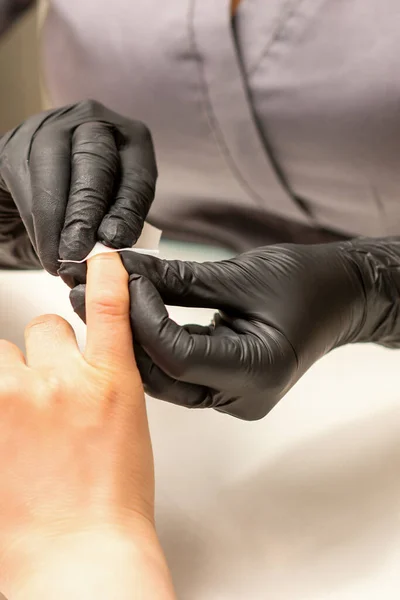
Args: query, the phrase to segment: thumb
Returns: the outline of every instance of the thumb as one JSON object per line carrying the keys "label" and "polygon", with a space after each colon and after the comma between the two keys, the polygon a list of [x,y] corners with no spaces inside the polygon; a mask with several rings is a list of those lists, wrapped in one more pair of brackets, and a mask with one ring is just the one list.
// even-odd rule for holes
{"label": "thumb", "polygon": [[[131,323],[135,341],[140,345],[157,367],[171,378],[184,382],[201,386],[206,382],[209,387],[215,389],[227,389],[231,386],[239,390],[244,378],[244,371],[249,367],[245,359],[247,351],[244,345],[243,335],[233,333],[229,336],[210,335],[197,327],[182,327],[170,318],[166,308],[158,292],[146,278],[133,274],[129,279]],[[261,353],[261,341],[257,339],[254,343],[257,355]]]}
{"label": "thumb", "polygon": [[199,263],[187,261],[169,260],[162,260],[152,256],[130,252],[121,252],[121,258],[126,269],[130,275],[141,275],[150,281],[157,290],[165,304],[186,307],[212,308],[229,309],[234,291],[234,286],[230,282],[233,278],[229,276],[232,266],[228,261]]}

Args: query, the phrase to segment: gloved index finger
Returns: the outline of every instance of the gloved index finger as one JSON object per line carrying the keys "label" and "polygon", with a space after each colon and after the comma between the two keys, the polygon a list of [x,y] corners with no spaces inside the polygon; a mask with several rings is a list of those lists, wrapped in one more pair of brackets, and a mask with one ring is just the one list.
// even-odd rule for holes
{"label": "gloved index finger", "polygon": [[51,128],[45,128],[38,133],[33,141],[29,165],[31,181],[32,201],[32,212],[37,252],[45,269],[53,275],[57,275],[58,265],[60,236],[63,228],[70,183],[70,139],[68,131],[55,131]]}
{"label": "gloved index finger", "polygon": [[120,169],[119,187],[116,191],[114,200],[108,212],[100,225],[98,233],[100,240],[115,248],[120,248],[133,245],[140,237],[144,222],[154,198],[156,181],[156,170],[154,153],[150,139],[147,143],[142,140],[136,144],[132,142],[127,146],[119,149]]}
{"label": "gloved index finger", "polygon": [[118,153],[111,128],[104,123],[94,122],[88,122],[79,126],[75,131],[72,138],[70,191],[65,213],[64,227],[61,234],[59,252],[61,259],[78,260],[84,259],[92,249],[97,240],[99,227],[112,202],[115,183],[118,175],[119,163]]}
{"label": "gloved index finger", "polygon": [[227,310],[235,307],[236,294],[235,279],[231,273],[232,268],[228,261],[199,263],[191,261],[165,260],[152,256],[124,253],[121,258],[128,273],[135,275],[142,275],[154,285],[162,298],[165,304],[186,307],[194,307]]}

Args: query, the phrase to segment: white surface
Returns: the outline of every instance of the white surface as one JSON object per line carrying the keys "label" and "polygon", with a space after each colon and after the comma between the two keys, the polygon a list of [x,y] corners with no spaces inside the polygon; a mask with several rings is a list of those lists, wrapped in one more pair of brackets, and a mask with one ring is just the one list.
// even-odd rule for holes
{"label": "white surface", "polygon": [[[319,362],[267,418],[258,423],[247,423],[210,411],[191,411],[149,399],[149,414],[156,461],[158,526],[181,600],[398,600],[400,587],[400,393],[398,389],[399,353],[371,346],[342,348]],[[84,329],[69,307],[68,291],[61,281],[42,273],[0,272],[0,335],[22,345],[24,327],[32,317],[45,312],[57,312],[72,322],[82,342]],[[179,322],[209,322],[210,311],[171,309],[172,316]],[[166,255],[213,259],[223,253],[187,248],[182,253],[170,246],[164,247]]]}

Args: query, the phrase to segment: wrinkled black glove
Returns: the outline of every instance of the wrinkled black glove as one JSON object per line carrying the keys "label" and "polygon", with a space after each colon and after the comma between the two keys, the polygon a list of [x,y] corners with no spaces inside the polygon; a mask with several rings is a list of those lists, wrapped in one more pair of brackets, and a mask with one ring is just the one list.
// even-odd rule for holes
{"label": "wrinkled black glove", "polygon": [[60,266],[57,259],[81,260],[88,254],[97,240],[116,248],[130,246],[137,241],[154,197],[157,172],[151,136],[144,124],[124,118],[92,100],[34,116],[0,139],[0,267],[25,268],[42,266],[55,276]]}
{"label": "wrinkled black glove", "polygon": [[[147,392],[152,396],[189,407],[212,407],[243,419],[252,420],[265,416],[311,366],[316,361],[332,349],[347,343],[374,341],[393,347],[400,347],[400,243],[393,241],[358,240],[354,242],[309,246],[280,245],[260,248],[226,261],[202,264],[190,262],[164,261],[148,256],[122,253],[124,263],[130,275],[131,317],[138,364]],[[169,318],[164,304],[190,307],[218,308],[219,313],[210,327],[190,326],[180,327]],[[78,314],[84,318],[84,285],[80,285],[71,292],[71,301]]]}

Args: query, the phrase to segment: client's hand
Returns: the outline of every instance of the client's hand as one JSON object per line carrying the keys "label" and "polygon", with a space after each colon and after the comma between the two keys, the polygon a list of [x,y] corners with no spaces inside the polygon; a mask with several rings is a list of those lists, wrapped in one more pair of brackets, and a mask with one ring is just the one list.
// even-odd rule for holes
{"label": "client's hand", "polygon": [[56,316],[44,316],[33,321],[26,330],[26,359],[17,347],[5,341],[0,341],[0,590],[11,600],[65,600],[137,599],[166,600],[174,597],[171,580],[154,528],[154,485],[153,460],[142,385],[133,354],[129,315],[128,276],[117,255],[108,254],[94,257],[89,264],[86,305],[87,317],[87,344],[83,356],[79,351],[73,330],[67,322]]}

